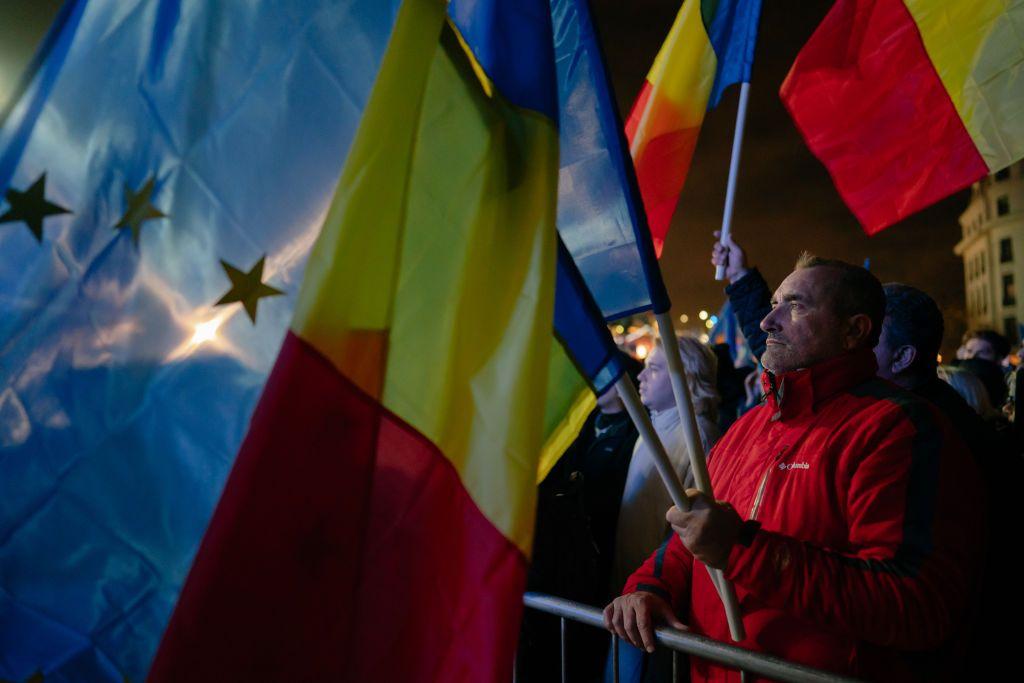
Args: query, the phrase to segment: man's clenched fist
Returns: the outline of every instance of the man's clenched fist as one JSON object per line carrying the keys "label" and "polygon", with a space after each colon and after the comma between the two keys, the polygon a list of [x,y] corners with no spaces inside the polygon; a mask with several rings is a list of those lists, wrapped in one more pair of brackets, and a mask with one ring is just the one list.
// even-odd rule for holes
{"label": "man's clenched fist", "polygon": [[739,538],[743,520],[728,503],[714,501],[695,489],[690,489],[686,492],[690,502],[690,510],[685,512],[674,506],[666,513],[666,518],[687,549],[699,560],[708,566],[724,570],[732,548]]}

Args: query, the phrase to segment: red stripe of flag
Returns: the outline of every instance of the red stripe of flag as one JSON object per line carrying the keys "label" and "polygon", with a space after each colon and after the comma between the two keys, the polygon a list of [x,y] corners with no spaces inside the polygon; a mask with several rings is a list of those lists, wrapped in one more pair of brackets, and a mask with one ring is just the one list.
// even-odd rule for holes
{"label": "red stripe of flag", "polygon": [[[648,120],[645,124],[648,130],[667,131],[649,139],[634,160],[638,186],[640,190],[656,255],[660,258],[681,191],[685,184],[700,130],[700,126],[684,127],[682,123],[686,118],[668,98],[660,98],[651,109]],[[650,81],[645,81],[625,125],[627,139],[632,142],[653,91]]]}
{"label": "red stripe of flag", "polygon": [[494,681],[510,679],[526,570],[525,557],[484,516],[469,497],[451,463],[431,443],[352,384],[311,346],[289,333],[149,674],[151,681],[300,680],[431,680]]}
{"label": "red stripe of flag", "polygon": [[826,165],[841,195],[869,236],[983,177],[988,171],[925,50],[918,28],[901,0],[839,0],[800,52],[779,93],[812,152]]}

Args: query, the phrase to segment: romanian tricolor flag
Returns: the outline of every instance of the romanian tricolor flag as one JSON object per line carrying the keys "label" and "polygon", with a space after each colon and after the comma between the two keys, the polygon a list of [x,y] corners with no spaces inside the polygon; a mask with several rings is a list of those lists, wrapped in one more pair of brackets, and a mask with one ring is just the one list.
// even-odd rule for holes
{"label": "romanian tricolor flag", "polygon": [[626,123],[626,129],[654,245],[659,257],[681,191],[685,182],[705,112],[718,104],[725,89],[734,83],[749,82],[762,0],[685,0],[667,37],[658,54]]}
{"label": "romanian tricolor flag", "polygon": [[310,257],[294,320],[153,665],[151,681],[206,680],[500,681],[510,676],[534,515],[537,462],[544,439],[544,414],[556,281],[557,107],[548,0],[404,0],[321,234]]}
{"label": "romanian tricolor flag", "polygon": [[942,198],[1024,157],[1024,49],[1024,3],[1019,0],[839,0],[801,51],[781,89],[781,96],[813,153],[827,166],[840,193],[868,234],[873,234]]}

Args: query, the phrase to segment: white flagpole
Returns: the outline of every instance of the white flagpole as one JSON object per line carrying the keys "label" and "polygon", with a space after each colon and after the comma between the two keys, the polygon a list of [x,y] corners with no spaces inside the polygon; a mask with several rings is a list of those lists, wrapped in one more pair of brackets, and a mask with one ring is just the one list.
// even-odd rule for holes
{"label": "white flagpole", "polygon": [[[727,241],[730,234],[741,153],[742,144],[748,107],[750,82],[743,82],[741,86],[733,142],[724,211],[722,221],[720,242],[723,243]],[[720,281],[725,278],[725,265],[718,265],[715,272],[715,280]]]}
{"label": "white flagpole", "polygon": [[[655,314],[669,371],[674,396],[681,419],[682,432],[689,452],[691,468],[698,489],[714,501],[712,488],[706,462],[706,458],[696,419],[671,316],[669,312]],[[733,587],[720,570],[708,567],[709,571],[722,599],[733,640],[739,642],[746,638],[737,597]]]}

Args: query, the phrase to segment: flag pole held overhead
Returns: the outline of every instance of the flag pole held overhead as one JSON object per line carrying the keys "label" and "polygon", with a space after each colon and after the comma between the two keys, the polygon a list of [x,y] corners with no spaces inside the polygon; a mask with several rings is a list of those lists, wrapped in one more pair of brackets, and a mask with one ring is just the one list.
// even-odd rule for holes
{"label": "flag pole held overhead", "polygon": [[[740,162],[742,145],[748,108],[750,83],[745,81],[741,85],[730,164],[725,203],[723,214],[721,229],[720,243],[725,244],[729,239],[734,208],[736,188]],[[715,273],[715,281],[722,281],[725,277],[726,265],[717,265]]]}
{"label": "flag pole held overhead", "polygon": [[639,183],[654,245],[660,253],[688,173],[706,112],[718,105],[725,90],[733,84],[750,82],[762,0],[689,0],[683,3],[636,100],[626,126]]}

